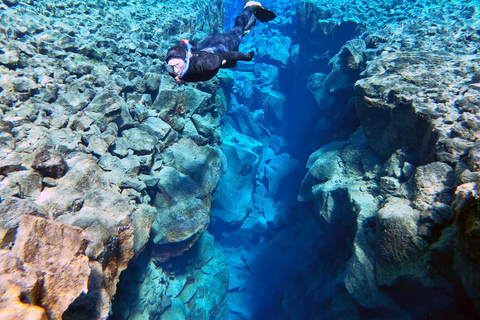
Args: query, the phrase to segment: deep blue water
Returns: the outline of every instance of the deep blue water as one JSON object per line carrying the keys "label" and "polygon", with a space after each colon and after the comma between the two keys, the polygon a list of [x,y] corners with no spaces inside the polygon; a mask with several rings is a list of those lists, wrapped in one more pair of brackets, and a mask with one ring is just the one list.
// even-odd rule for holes
{"label": "deep blue water", "polygon": [[[236,109],[246,109],[251,114],[261,111],[265,114],[263,123],[269,130],[269,136],[256,133],[247,125],[237,125],[234,130],[261,142],[264,154],[255,177],[251,182],[251,199],[239,198],[238,201],[246,201],[251,208],[249,219],[253,220],[269,216],[267,223],[257,222],[262,226],[252,227],[242,225],[233,227],[223,224],[221,217],[224,207],[217,208],[218,201],[212,204],[212,222],[208,231],[214,235],[217,247],[225,251],[230,261],[229,319],[317,319],[315,293],[301,299],[285,296],[285,286],[301,285],[300,279],[317,268],[322,269],[323,257],[330,259],[337,255],[331,250],[346,251],[335,243],[344,241],[345,231],[340,230],[332,231],[317,223],[311,213],[314,209],[312,204],[301,204],[296,200],[301,182],[306,173],[304,164],[311,153],[323,144],[321,138],[313,139],[315,126],[320,113],[315,101],[306,89],[307,79],[297,74],[312,73],[311,66],[294,65],[290,59],[285,63],[278,61],[273,49],[273,56],[267,55],[261,56],[257,50],[254,63],[263,66],[266,73],[252,75],[252,72],[234,71],[237,77],[233,97],[232,110],[223,121],[224,125],[239,124],[238,117],[244,117]],[[272,23],[262,24],[258,22],[253,32],[245,37],[240,51],[255,48],[256,38],[261,37],[263,41],[273,34],[289,36],[293,44],[297,43],[295,12],[297,3],[293,1],[284,6],[275,2],[261,2],[265,6],[276,12],[283,21],[277,24]],[[244,87],[238,80],[243,80],[247,84],[281,93],[285,97],[281,119],[276,118],[268,107],[257,101],[245,99]],[[226,2],[226,27],[233,24],[236,15],[243,6],[243,2]],[[278,186],[273,190],[269,190],[269,180],[261,170],[278,170]],[[338,51],[352,33],[351,32],[331,42],[333,52]],[[291,299],[296,301],[290,312],[286,312],[284,303]],[[328,61],[315,70],[324,71],[329,70]],[[330,284],[333,290],[346,290],[340,285]],[[322,298],[321,304],[329,303],[331,296]],[[243,266],[238,261],[238,256],[242,256]],[[346,263],[347,255],[341,261],[335,263]],[[281,167],[289,167],[285,172],[281,172]],[[273,167],[268,164],[279,159]],[[227,161],[237,161],[227,156]],[[284,160],[288,154],[289,163]],[[229,210],[236,210],[237,204]],[[265,207],[265,202],[273,204]]]}

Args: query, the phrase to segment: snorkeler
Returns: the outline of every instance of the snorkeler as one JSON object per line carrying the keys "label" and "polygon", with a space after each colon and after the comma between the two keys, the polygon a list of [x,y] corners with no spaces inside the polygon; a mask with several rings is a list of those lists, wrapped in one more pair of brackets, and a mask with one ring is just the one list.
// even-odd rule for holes
{"label": "snorkeler", "polygon": [[251,1],[247,1],[244,10],[237,16],[233,28],[221,34],[215,34],[208,37],[195,48],[192,45],[189,41],[184,39],[176,46],[169,49],[166,58],[166,67],[169,74],[178,82],[183,81],[190,82],[207,81],[214,77],[218,72],[220,68],[230,68],[235,67],[238,60],[251,61],[254,55],[253,51],[246,53],[238,52],[239,46],[244,35],[251,31],[255,25],[257,19],[264,23],[274,19],[277,16],[271,11],[262,7],[259,2]]}

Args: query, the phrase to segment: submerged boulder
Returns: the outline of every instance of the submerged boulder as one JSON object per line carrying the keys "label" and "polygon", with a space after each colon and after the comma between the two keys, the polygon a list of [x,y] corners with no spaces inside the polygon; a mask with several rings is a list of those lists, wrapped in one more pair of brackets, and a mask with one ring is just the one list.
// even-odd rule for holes
{"label": "submerged boulder", "polygon": [[65,175],[66,171],[68,170],[68,166],[61,154],[52,152],[47,150],[40,150],[35,153],[34,159],[32,164],[32,168],[42,173],[44,176],[54,178],[60,178]]}
{"label": "submerged boulder", "polygon": [[243,134],[237,132],[232,128],[228,128],[224,132],[225,134],[222,149],[228,159],[227,164],[227,172],[220,182],[217,192],[215,194],[215,208],[213,218],[231,227],[239,227],[245,220],[251,211],[253,201],[254,185],[257,169],[260,163],[262,152],[262,145],[258,141]]}
{"label": "submerged boulder", "polygon": [[20,306],[15,302],[21,300],[27,302],[22,308],[26,311],[31,312],[32,319],[47,319],[46,315],[41,312],[42,308],[33,306],[41,305],[50,319],[60,319],[72,302],[83,294],[88,293],[88,283],[91,271],[88,257],[84,254],[89,242],[89,236],[79,228],[45,219],[24,214],[17,232],[15,244],[10,253],[2,252],[3,257],[0,277],[13,282],[11,286],[5,284],[4,289],[6,294],[2,299],[3,304],[1,314],[10,319],[15,315],[19,316],[22,312]]}

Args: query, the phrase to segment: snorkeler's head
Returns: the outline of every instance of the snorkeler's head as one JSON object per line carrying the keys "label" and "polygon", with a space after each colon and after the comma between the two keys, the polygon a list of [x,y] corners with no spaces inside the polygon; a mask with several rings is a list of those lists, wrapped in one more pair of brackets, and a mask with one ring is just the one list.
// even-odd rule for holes
{"label": "snorkeler's head", "polygon": [[183,73],[185,66],[185,61],[187,52],[186,50],[186,46],[182,44],[176,46],[169,49],[167,53],[166,60],[166,68],[168,73],[173,77],[175,77]]}
{"label": "snorkeler's head", "polygon": [[170,48],[167,53],[166,60],[166,68],[168,73],[178,81],[186,72],[189,66],[190,58],[192,54],[192,47],[189,41],[184,38],[179,44],[174,47]]}
{"label": "snorkeler's head", "polygon": [[172,58],[170,59],[169,59],[166,65],[167,72],[174,78],[182,75],[183,74],[186,67],[186,61],[180,58]]}

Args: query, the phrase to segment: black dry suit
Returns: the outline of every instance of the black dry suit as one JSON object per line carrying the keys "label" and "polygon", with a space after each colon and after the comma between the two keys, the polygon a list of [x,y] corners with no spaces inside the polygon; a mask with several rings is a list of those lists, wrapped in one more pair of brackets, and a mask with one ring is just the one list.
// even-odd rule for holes
{"label": "black dry suit", "polygon": [[[261,21],[266,22],[276,17],[272,12],[259,6],[248,6],[238,15],[233,28],[223,33],[210,36],[200,43],[192,52],[189,63],[187,62],[188,68],[185,74],[179,77],[180,80],[190,82],[207,81],[214,77],[218,72],[220,68],[230,68],[235,67],[238,60],[249,61],[253,58],[253,51],[247,54],[238,52],[239,46],[244,35],[251,31],[255,25],[257,17],[266,12],[270,15],[265,19],[258,17]],[[179,58],[187,61],[187,46],[184,42],[172,48],[167,51],[166,63],[173,58]],[[169,73],[173,78],[177,77],[177,74]],[[261,10],[262,13],[258,14]]]}

